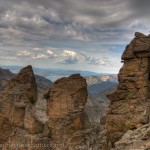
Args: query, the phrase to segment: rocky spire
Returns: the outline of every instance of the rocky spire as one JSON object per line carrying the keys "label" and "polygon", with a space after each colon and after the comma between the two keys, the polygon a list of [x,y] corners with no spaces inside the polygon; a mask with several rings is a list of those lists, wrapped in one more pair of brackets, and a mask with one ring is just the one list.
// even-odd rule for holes
{"label": "rocky spire", "polygon": [[[78,74],[74,74],[69,77],[62,78],[56,81],[54,84],[44,96],[47,100],[47,115],[45,121],[37,116],[35,112],[36,105],[39,100],[39,98],[37,102],[37,86],[35,81],[35,77],[31,66],[27,66],[20,71],[14,78],[9,81],[5,88],[0,94],[0,144],[4,143],[3,144],[2,150],[6,150],[8,149],[15,150],[19,147],[23,150],[47,150],[51,149],[53,150],[72,149],[76,150],[81,149],[102,149],[102,147],[105,147],[106,140],[104,132],[101,134],[102,128],[98,125],[93,125],[89,123],[84,109],[87,99],[87,87],[86,80]],[[44,91],[46,88],[44,86]],[[47,117],[49,118],[47,122]],[[21,147],[25,145],[28,146]],[[98,142],[101,141],[101,143]]]}
{"label": "rocky spire", "polygon": [[126,48],[122,56],[122,61],[123,59],[124,64],[120,71],[118,75],[119,85],[116,91],[108,95],[108,99],[109,98],[111,103],[110,104],[107,116],[107,120],[106,124],[108,139],[111,143],[113,145],[127,130],[131,129],[135,129],[149,122],[149,118],[150,112],[149,108],[150,106],[150,94],[149,96],[150,88],[150,36],[147,36],[141,33],[136,32],[135,37],[131,42]]}
{"label": "rocky spire", "polygon": [[34,72],[33,74],[32,66],[30,65],[26,67],[25,67],[21,70],[20,71],[17,75],[8,82],[7,86],[4,91],[3,93],[7,94],[8,92],[19,93],[21,94],[22,93],[26,95],[30,101],[30,102],[34,104],[37,100],[37,85],[35,79]]}
{"label": "rocky spire", "polygon": [[[29,144],[28,149],[32,149],[31,150],[35,149],[35,148],[31,146],[31,136],[33,139],[32,144],[36,143],[36,142],[40,143],[41,139],[38,137],[36,137],[36,135],[41,134],[43,134],[44,130],[44,125],[37,118],[35,114],[34,104],[36,103],[37,99],[37,87],[34,74],[31,66],[26,66],[28,67],[23,68],[14,78],[9,81],[4,90],[0,95],[0,144],[4,143],[3,148],[3,150],[7,149],[6,145],[9,144],[9,148],[12,150],[16,150],[17,144]],[[46,143],[47,139],[44,141],[42,138],[42,142]]]}
{"label": "rocky spire", "polygon": [[57,150],[60,149],[68,149],[72,148],[73,149],[81,147],[83,143],[84,132],[84,126],[86,115],[85,117],[84,110],[85,104],[87,100],[87,87],[86,80],[78,74],[74,74],[69,77],[62,78],[56,81],[49,91],[45,96],[47,98],[48,104],[48,108],[47,113],[49,117],[49,120],[48,125],[51,130],[52,135],[52,139],[51,144],[52,142],[52,148]]}
{"label": "rocky spire", "polygon": [[50,88],[48,103],[48,106],[47,113],[50,119],[51,118],[62,118],[72,111],[83,109],[87,100],[87,89],[86,80],[78,74],[74,74],[67,78],[62,78],[53,83],[55,84]]}

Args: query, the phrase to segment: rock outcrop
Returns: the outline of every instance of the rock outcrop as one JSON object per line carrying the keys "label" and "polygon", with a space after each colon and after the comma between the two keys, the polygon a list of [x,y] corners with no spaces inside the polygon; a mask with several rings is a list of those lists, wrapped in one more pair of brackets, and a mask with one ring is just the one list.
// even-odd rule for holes
{"label": "rock outcrop", "polygon": [[85,128],[85,118],[84,107],[86,103],[88,94],[87,91],[87,87],[86,80],[78,74],[74,74],[69,77],[62,78],[53,83],[54,84],[45,95],[46,99],[47,97],[48,105],[47,114],[49,118],[48,125],[51,131],[52,141],[51,140],[52,146],[52,148],[58,150],[65,149],[69,149],[70,147],[73,149],[78,149],[85,141],[83,137],[85,136],[84,130]]}
{"label": "rock outcrop", "polygon": [[44,95],[48,102],[48,106],[47,113],[49,118],[48,125],[51,137],[51,142],[50,140],[52,150],[101,150],[105,150],[106,146],[106,134],[104,128],[104,127],[99,124],[91,124],[89,121],[87,116],[85,112],[85,105],[88,97],[86,80],[78,74],[74,74],[69,77],[62,78],[55,81],[53,85],[45,95]]}
{"label": "rock outcrop", "polygon": [[87,100],[87,94],[88,96],[87,89],[86,80],[78,74],[74,74],[67,78],[62,78],[55,81],[53,86],[50,89],[48,95],[44,95],[47,97],[48,97],[48,106],[47,113],[49,117],[50,118],[54,119],[55,118],[64,118],[64,116],[68,115],[71,111],[82,110],[83,110]]}
{"label": "rock outcrop", "polygon": [[140,33],[135,33],[135,37],[131,42],[126,48],[122,56],[122,61],[123,59],[124,64],[120,71],[118,75],[119,85],[116,91],[108,95],[108,97],[110,100],[110,105],[108,110],[106,126],[107,130],[108,141],[110,142],[113,147],[114,143],[120,139],[124,134],[127,131],[136,129],[148,123],[149,123],[150,107],[150,94],[149,96],[150,88],[150,36],[145,36],[144,34]]}
{"label": "rock outcrop", "polygon": [[[106,143],[105,133],[100,125],[91,125],[89,122],[85,112],[85,106],[87,99],[88,94],[86,80],[78,74],[72,75],[69,77],[58,79],[54,84],[44,96],[47,100],[47,106],[44,111],[47,109],[47,116],[48,122],[44,119],[40,119],[36,110],[37,106],[41,104],[37,98],[41,98],[40,101],[43,99],[41,94],[45,89],[39,87],[37,91],[37,86],[33,72],[31,66],[27,66],[20,71],[14,78],[10,80],[4,89],[0,94],[0,149],[5,150],[14,150],[18,149],[25,150],[64,150],[70,149],[76,150],[80,149],[82,150],[89,149],[98,150],[103,148]],[[40,116],[44,118],[44,114]],[[103,141],[100,144],[99,141]],[[36,94],[40,94],[40,96]]]}
{"label": "rock outcrop", "polygon": [[[43,122],[43,123],[47,121],[47,117],[46,113],[47,105],[46,99],[44,99],[43,95],[47,89],[51,86],[52,86],[53,83],[49,80],[41,76],[37,75],[35,75],[35,79],[37,84],[37,88],[38,98],[36,104],[35,103],[36,114],[39,120]],[[6,69],[1,69],[0,67],[0,93],[5,88],[9,81],[10,80],[14,77],[17,75],[13,73],[10,70]]]}
{"label": "rock outcrop", "polygon": [[[0,98],[0,144],[4,144],[2,150],[10,149],[12,150],[16,150],[18,146],[23,148],[21,149],[27,149],[34,150],[35,148],[34,146],[39,143],[41,144],[45,144],[49,140],[48,136],[44,138],[40,138],[40,135],[44,135],[44,131],[45,125],[37,119],[37,117],[35,114],[35,104],[37,101],[37,86],[33,72],[31,66],[26,66],[28,67],[23,68],[16,76],[9,81],[5,88],[1,93]],[[48,149],[49,144],[47,147],[38,147],[36,148],[40,150],[44,150]],[[24,148],[26,144],[27,145],[26,148]]]}

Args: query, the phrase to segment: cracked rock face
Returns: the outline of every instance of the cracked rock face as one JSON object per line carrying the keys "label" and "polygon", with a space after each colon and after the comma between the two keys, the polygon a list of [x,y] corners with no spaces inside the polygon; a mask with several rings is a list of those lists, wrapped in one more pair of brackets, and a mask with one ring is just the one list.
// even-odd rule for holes
{"label": "cracked rock face", "polygon": [[[34,149],[31,145],[30,141],[33,134],[34,143],[36,143],[42,140],[43,139],[38,138],[37,134],[42,134],[43,132],[44,125],[38,120],[36,115],[35,114],[35,106],[34,106],[37,100],[37,87],[34,74],[33,75],[32,67],[30,66],[26,66],[28,67],[23,68],[15,77],[10,80],[3,91],[1,92],[0,97],[0,141],[1,145],[3,142],[3,150],[7,149],[6,144],[10,145],[9,149],[14,150],[16,149],[17,144],[29,144],[27,149]],[[15,146],[13,147],[10,146]]]}
{"label": "cracked rock face", "polygon": [[46,99],[47,97],[48,105],[47,114],[49,118],[48,125],[51,130],[52,136],[52,140],[51,142],[53,146],[53,149],[57,149],[58,150],[64,148],[64,149],[77,147],[85,142],[82,136],[84,136],[84,122],[85,120],[84,107],[87,100],[87,87],[86,80],[78,74],[75,74],[68,77],[57,80],[45,95]]}
{"label": "cracked rock face", "polygon": [[87,88],[86,81],[84,78],[77,74],[71,76],[67,78],[62,78],[56,81],[52,87],[53,88],[50,88],[48,97],[48,106],[47,113],[50,119],[51,118],[62,118],[64,117],[72,111],[83,109],[86,103],[87,99]]}
{"label": "cracked rock face", "polygon": [[50,133],[51,139],[50,141],[52,150],[86,150],[97,150],[102,149],[100,150],[105,150],[106,146],[106,139],[105,132],[102,127],[98,124],[99,125],[91,125],[85,112],[85,105],[88,97],[86,79],[85,79],[78,74],[74,74],[69,77],[62,78],[56,81],[46,94],[44,95],[47,100],[48,104],[47,113],[49,119],[47,123]]}
{"label": "cracked rock face", "polygon": [[150,109],[150,94],[149,96],[150,88],[150,36],[146,36],[141,33],[135,33],[135,37],[131,42],[126,48],[122,56],[122,60],[124,61],[124,64],[120,71],[118,75],[119,85],[116,91],[112,93],[109,94],[108,97],[110,100],[110,104],[107,116],[107,120],[106,124],[108,139],[113,146],[115,142],[118,141],[127,130],[133,130],[149,122]]}

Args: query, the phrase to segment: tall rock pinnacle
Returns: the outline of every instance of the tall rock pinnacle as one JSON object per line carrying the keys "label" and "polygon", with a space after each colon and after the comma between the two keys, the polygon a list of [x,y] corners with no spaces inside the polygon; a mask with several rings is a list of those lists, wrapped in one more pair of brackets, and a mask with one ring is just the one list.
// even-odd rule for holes
{"label": "tall rock pinnacle", "polygon": [[[26,66],[28,67],[23,68],[14,78],[9,81],[5,88],[0,94],[0,144],[4,144],[2,150],[10,149],[12,150],[16,150],[18,145],[18,147],[19,147],[23,146],[22,149],[28,149],[32,150],[36,148],[32,147],[37,143],[41,143],[44,142],[43,144],[47,143],[47,140],[49,144],[49,142],[48,138],[44,139],[40,139],[37,135],[39,134],[43,134],[44,126],[37,118],[35,114],[34,104],[36,103],[37,99],[37,87],[34,74],[31,66]],[[41,150],[49,149],[44,147],[45,148],[37,148]],[[28,144],[28,147],[24,148],[24,144]]]}
{"label": "tall rock pinnacle", "polygon": [[32,66],[30,65],[28,66],[23,68],[15,77],[11,79],[4,91],[4,93],[11,92],[9,91],[13,92],[13,91],[22,94],[20,93],[24,93],[27,96],[30,101],[30,102],[34,104],[37,100],[37,87],[34,74],[32,68]]}
{"label": "tall rock pinnacle", "polygon": [[84,78],[77,74],[76,74],[66,78],[62,78],[56,81],[53,86],[50,90],[50,93],[48,101],[48,109],[47,111],[49,118],[62,118],[68,114],[69,112],[80,109],[83,109],[87,100],[87,90],[86,81]]}
{"label": "tall rock pinnacle", "polygon": [[108,139],[111,143],[113,145],[127,130],[131,129],[135,129],[149,122],[150,109],[150,53],[150,36],[145,36],[144,34],[136,32],[135,37],[131,42],[126,48],[122,56],[122,61],[123,59],[124,64],[120,71],[118,75],[119,84],[118,89],[114,92],[108,95],[108,99],[109,98],[111,103],[110,104],[107,116],[106,128],[107,128]]}
{"label": "tall rock pinnacle", "polygon": [[48,102],[48,108],[47,113],[49,117],[49,120],[48,125],[51,130],[52,136],[52,142],[51,140],[52,149],[56,150],[67,149],[71,149],[69,148],[75,149],[79,149],[79,147],[83,144],[87,144],[83,142],[83,137],[85,136],[83,132],[84,130],[85,117],[84,112],[84,108],[87,98],[87,87],[86,80],[78,74],[74,74],[69,77],[62,78],[56,81],[49,91],[45,96],[47,98]]}

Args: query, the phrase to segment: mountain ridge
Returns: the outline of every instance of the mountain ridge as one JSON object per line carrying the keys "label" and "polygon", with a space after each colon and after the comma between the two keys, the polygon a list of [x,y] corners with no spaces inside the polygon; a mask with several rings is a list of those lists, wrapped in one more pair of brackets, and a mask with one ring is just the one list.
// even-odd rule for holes
{"label": "mountain ridge", "polygon": [[[33,66],[33,69],[34,73],[38,75],[43,76],[48,79],[52,81],[56,81],[58,79],[62,77],[66,77],[72,75],[70,74],[75,74],[79,73],[83,76],[85,77],[92,76],[107,75],[112,75],[108,73],[99,73],[88,71],[75,70],[63,69],[59,69],[55,68],[57,69],[48,68],[50,69],[46,68],[48,69],[40,68],[34,68]],[[14,73],[18,73],[21,68],[24,68],[21,66],[0,66],[1,67],[5,69],[9,69],[10,70]]]}

